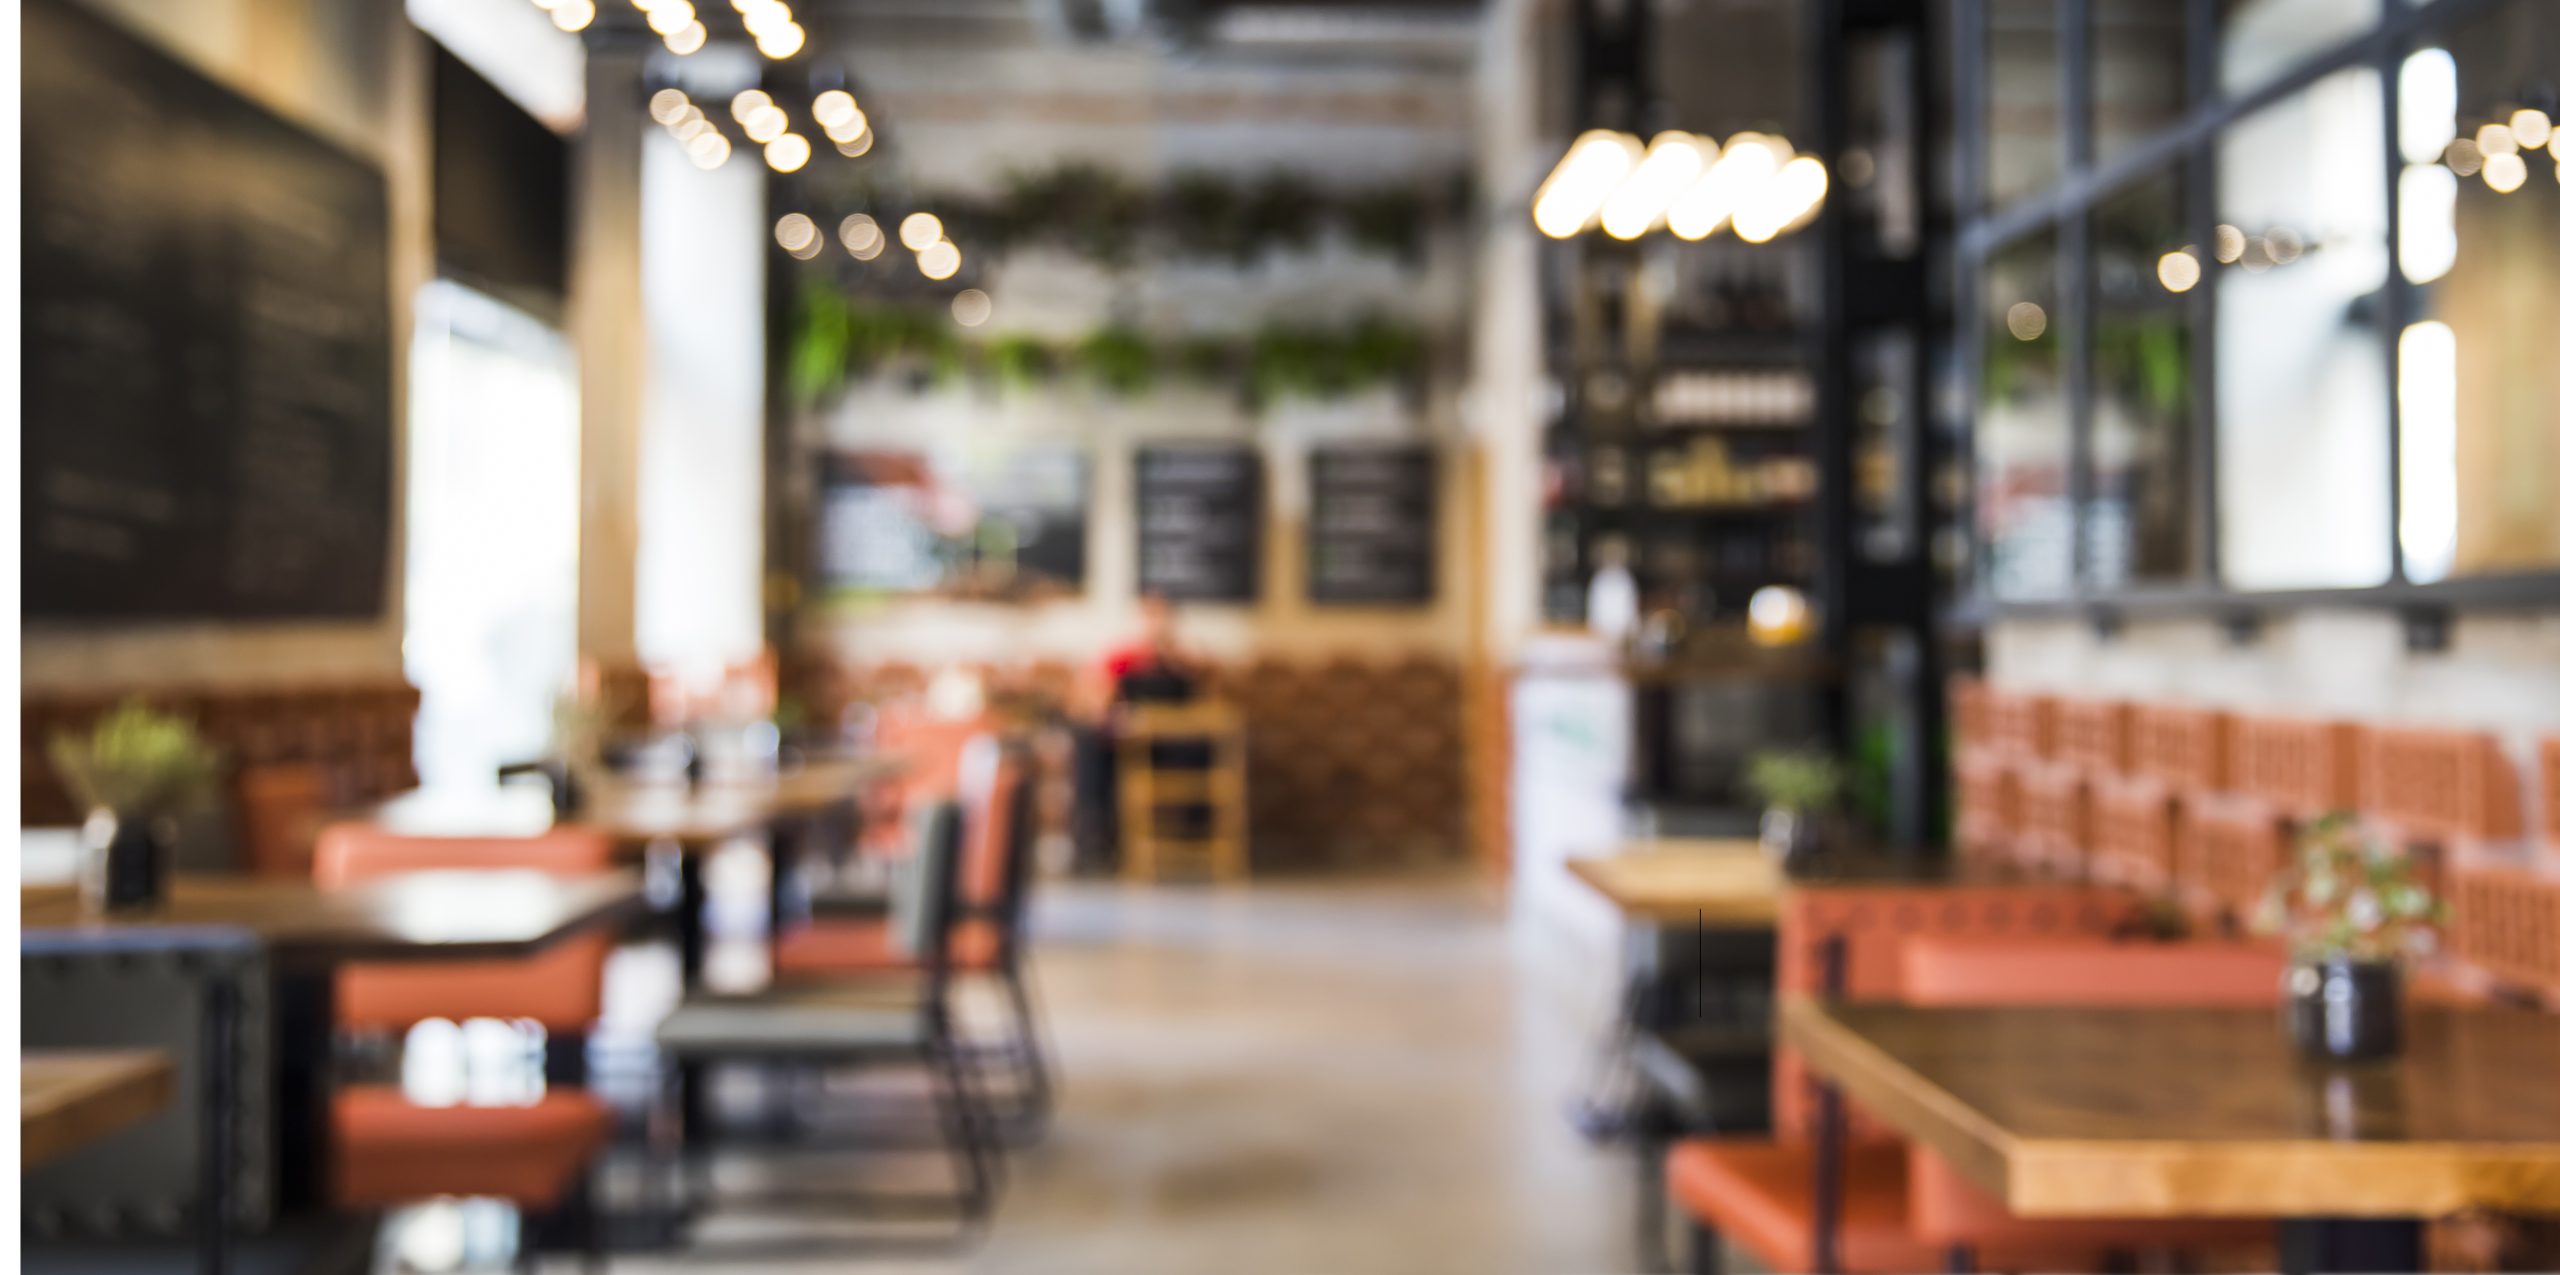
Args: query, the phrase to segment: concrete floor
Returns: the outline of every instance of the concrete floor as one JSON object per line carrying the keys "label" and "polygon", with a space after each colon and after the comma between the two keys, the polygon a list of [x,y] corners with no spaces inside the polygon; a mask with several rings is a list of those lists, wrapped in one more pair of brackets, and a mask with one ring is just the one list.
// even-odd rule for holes
{"label": "concrete floor", "polygon": [[[1064,1079],[1060,1105],[1046,1141],[1015,1156],[1008,1186],[990,1230],[968,1249],[925,1257],[872,1254],[851,1243],[801,1259],[727,1258],[719,1250],[614,1259],[616,1272],[834,1269],[856,1259],[879,1271],[1130,1272],[1612,1271],[1633,1269],[1633,1175],[1624,1152],[1587,1146],[1568,1126],[1564,1110],[1592,1047],[1594,1024],[1536,985],[1491,891],[1469,877],[1259,884],[1228,890],[1081,884],[1047,887],[1037,903],[1035,976]],[[701,1230],[707,1244],[826,1224],[722,1213]],[[810,1169],[783,1170],[805,1189]]]}

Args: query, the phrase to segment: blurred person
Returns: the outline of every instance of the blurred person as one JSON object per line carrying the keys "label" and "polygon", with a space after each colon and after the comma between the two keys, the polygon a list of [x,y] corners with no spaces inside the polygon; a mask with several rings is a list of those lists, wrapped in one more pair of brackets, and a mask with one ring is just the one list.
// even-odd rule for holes
{"label": "blurred person", "polygon": [[1199,693],[1195,662],[1177,643],[1175,604],[1163,595],[1150,594],[1140,598],[1138,631],[1130,639],[1106,651],[1099,667],[1105,688],[1104,703],[1113,708],[1126,703],[1180,703],[1194,698]]}
{"label": "blurred person", "polygon": [[[1124,708],[1134,704],[1177,704],[1194,700],[1200,692],[1199,663],[1178,643],[1175,604],[1167,597],[1150,593],[1140,599],[1137,632],[1105,650],[1087,680],[1082,713],[1074,731],[1076,746],[1077,856],[1080,867],[1101,871],[1116,866],[1120,849],[1118,798],[1120,729]],[[1158,744],[1157,765],[1178,767],[1194,763],[1180,744]]]}

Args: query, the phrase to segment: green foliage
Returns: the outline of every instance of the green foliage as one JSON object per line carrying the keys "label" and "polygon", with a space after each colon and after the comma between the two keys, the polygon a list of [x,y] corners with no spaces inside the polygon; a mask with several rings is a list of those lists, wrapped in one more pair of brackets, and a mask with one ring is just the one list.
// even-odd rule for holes
{"label": "green foliage", "polygon": [[1221,259],[1239,264],[1251,261],[1257,248],[1251,227],[1246,220],[1244,197],[1233,182],[1215,175],[1193,172],[1176,176],[1164,202],[1165,234],[1174,250],[1188,256]]}
{"label": "green foliage", "polygon": [[1425,227],[1424,201],[1418,193],[1404,189],[1385,187],[1351,194],[1342,201],[1342,214],[1345,230],[1355,245],[1411,264],[1419,262],[1423,254]]}
{"label": "green foliage", "polygon": [[1241,340],[1195,337],[1166,342],[1122,324],[1057,343],[1019,332],[979,341],[962,340],[940,308],[859,305],[821,281],[804,281],[789,349],[789,384],[803,402],[818,403],[852,380],[899,371],[927,373],[939,385],[980,377],[1005,390],[1019,390],[1065,375],[1081,376],[1106,393],[1130,398],[1150,392],[1166,374],[1205,384],[1238,384],[1256,404],[1287,397],[1330,398],[1418,376],[1429,353],[1421,333],[1409,326],[1374,315],[1341,330],[1276,324]]}
{"label": "green foliage", "polygon": [[63,782],[86,807],[107,809],[122,817],[148,817],[181,812],[209,796],[218,764],[217,754],[188,722],[132,699],[101,718],[86,736],[60,735],[50,741],[49,756]]}
{"label": "green foliage", "polygon": [[1801,813],[1819,812],[1831,806],[1846,782],[1841,766],[1828,755],[1814,750],[1766,750],[1753,754],[1747,765],[1744,785],[1770,807]]}
{"label": "green foliage", "polygon": [[1004,180],[1004,193],[993,221],[1002,226],[1002,238],[1009,244],[1048,242],[1109,267],[1125,266],[1133,257],[1148,198],[1118,173],[1090,163],[1071,163],[1046,171],[1009,174]]}
{"label": "green foliage", "polygon": [[2284,936],[2298,960],[2397,961],[2433,951],[2436,929],[2448,912],[2416,874],[2410,856],[2371,838],[2343,811],[2322,817],[2298,834],[2296,863],[2278,877],[2260,903],[2254,922],[2259,932]]}
{"label": "green foliage", "polygon": [[1075,357],[1079,369],[1105,391],[1123,397],[1138,396],[1151,387],[1156,376],[1157,352],[1140,333],[1126,327],[1107,327],[1090,334],[1077,347]]}

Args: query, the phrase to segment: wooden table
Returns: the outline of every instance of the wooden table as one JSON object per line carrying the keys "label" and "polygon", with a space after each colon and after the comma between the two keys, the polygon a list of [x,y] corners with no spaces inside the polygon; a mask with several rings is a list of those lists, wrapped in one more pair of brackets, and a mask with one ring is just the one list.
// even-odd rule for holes
{"label": "wooden table", "polygon": [[21,1169],[37,1165],[146,1119],[168,1105],[174,1092],[174,1073],[168,1054],[154,1050],[85,1051],[41,1050],[21,1054]]}
{"label": "wooden table", "polygon": [[1607,899],[1631,920],[1660,924],[1702,924],[1712,927],[1765,928],[1775,925],[1784,877],[1757,841],[1746,839],[1674,839],[1630,843],[1611,855],[1567,859],[1567,870]]}
{"label": "wooden table", "polygon": [[2412,1006],[2406,1056],[2384,1064],[2340,1068],[2302,1062],[2276,1014],[2263,1010],[2148,1008],[1924,1008],[1793,1000],[1782,1010],[1783,1037],[1848,1097],[1938,1152],[2023,1217],[2239,1216],[2283,1218],[2287,1270],[2423,1270],[2420,1220],[2473,1208],[2560,1213],[2560,1016],[2494,1008]]}
{"label": "wooden table", "polygon": [[435,962],[529,956],[570,935],[637,916],[645,906],[638,874],[627,869],[567,879],[518,869],[410,872],[382,877],[346,889],[325,891],[303,881],[181,875],[172,880],[167,901],[153,909],[107,915],[86,915],[75,899],[21,894],[23,928],[89,930],[199,925],[237,927],[256,934],[270,955],[278,1096],[279,1202],[290,1208],[323,1208],[329,1181],[331,1061],[335,1047],[335,973],[347,963]]}

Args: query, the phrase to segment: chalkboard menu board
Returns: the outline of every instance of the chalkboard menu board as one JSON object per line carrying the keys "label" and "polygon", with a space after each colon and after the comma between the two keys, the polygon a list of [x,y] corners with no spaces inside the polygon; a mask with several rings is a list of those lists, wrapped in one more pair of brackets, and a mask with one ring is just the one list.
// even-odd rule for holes
{"label": "chalkboard menu board", "polygon": [[1262,492],[1261,457],[1252,446],[1200,446],[1141,447],[1135,455],[1139,592],[1181,601],[1251,602],[1260,595]]}
{"label": "chalkboard menu board", "polygon": [[1436,465],[1429,447],[1340,447],[1316,449],[1311,456],[1311,508],[1307,531],[1308,593],[1318,603],[1364,605],[1428,605],[1435,593],[1436,523]]}
{"label": "chalkboard menu board", "polygon": [[231,93],[99,18],[57,0],[29,0],[23,11],[23,583],[27,617],[84,619],[354,617],[383,611],[390,524],[391,415],[387,195],[380,171]]}

